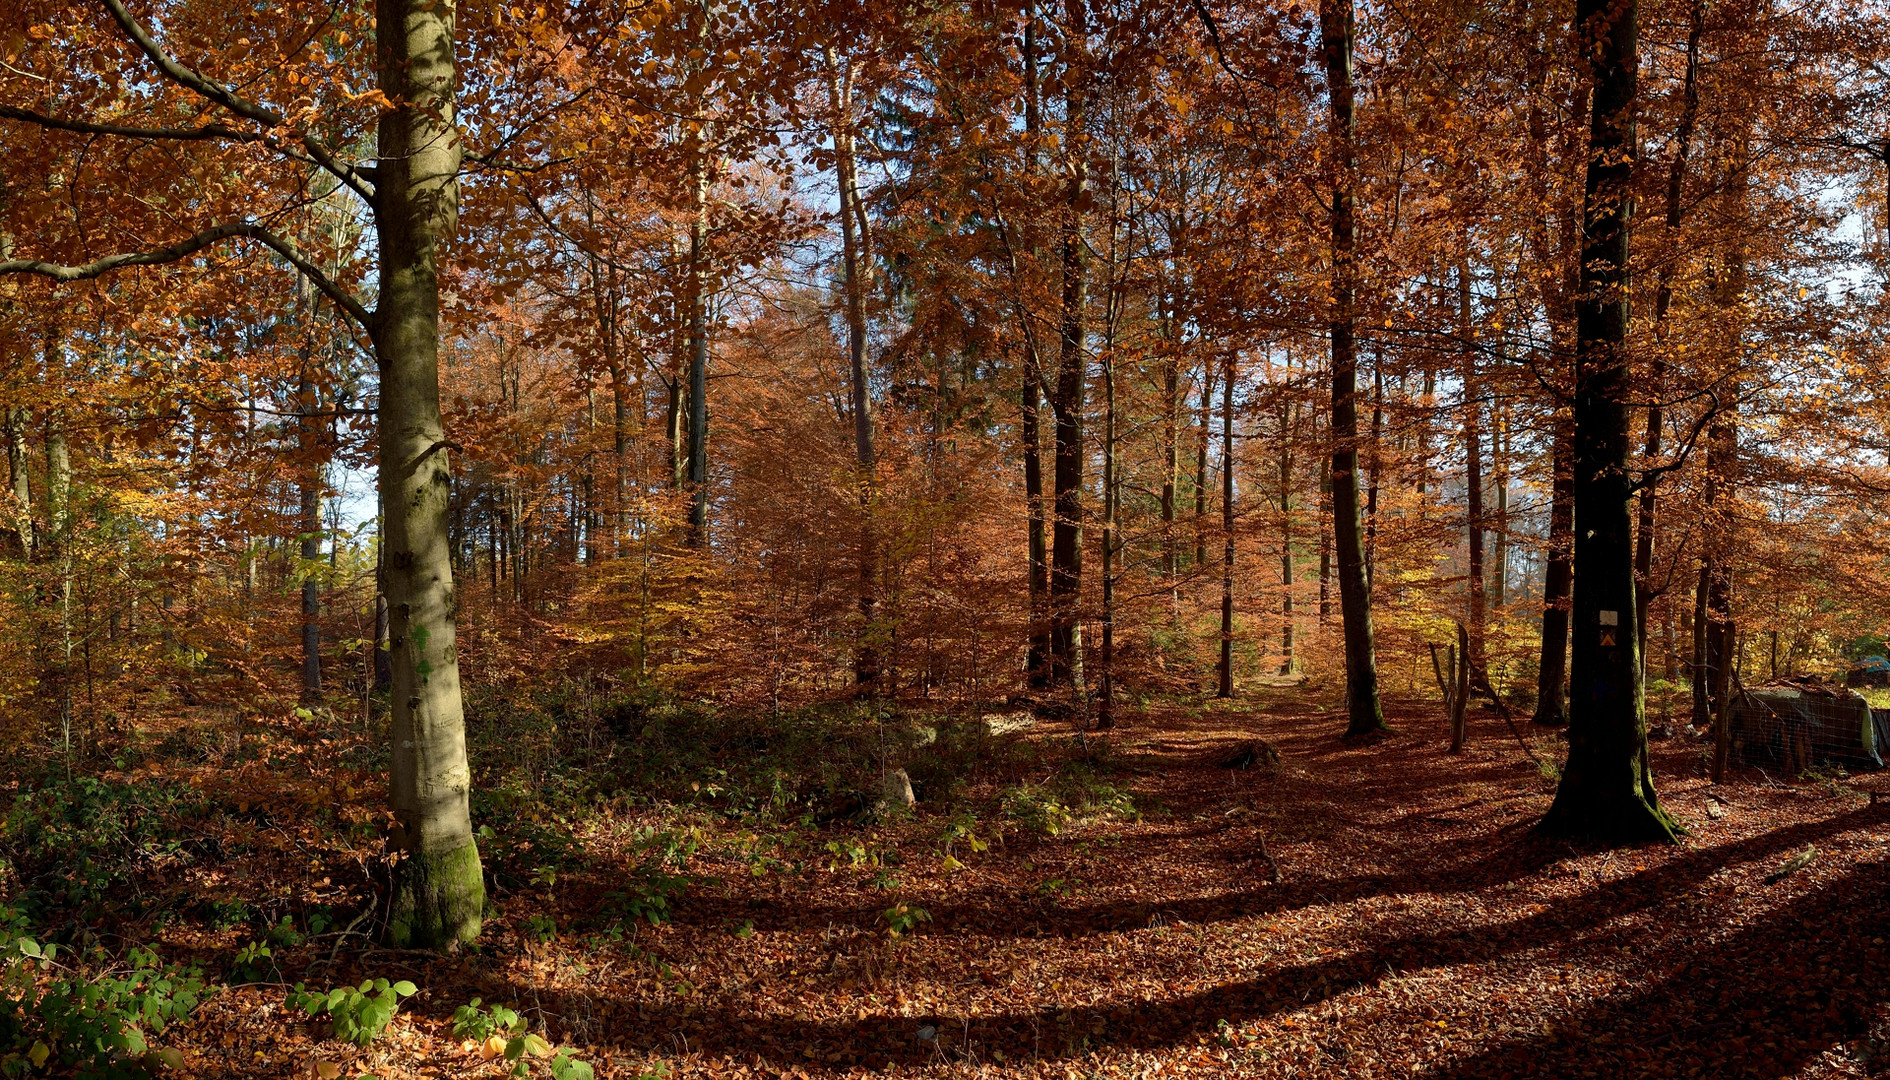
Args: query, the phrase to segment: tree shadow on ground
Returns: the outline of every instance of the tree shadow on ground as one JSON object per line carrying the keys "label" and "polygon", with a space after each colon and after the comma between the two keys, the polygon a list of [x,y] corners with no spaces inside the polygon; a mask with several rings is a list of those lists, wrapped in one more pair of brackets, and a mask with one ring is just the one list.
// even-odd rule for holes
{"label": "tree shadow on ground", "polygon": [[[1197,1041],[1224,1020],[1236,1025],[1286,1012],[1399,975],[1553,947],[1563,959],[1619,944],[1590,934],[1618,919],[1657,910],[1694,890],[1724,868],[1763,859],[1834,834],[1890,821],[1890,805],[1874,805],[1829,819],[1790,826],[1719,846],[1684,852],[1662,864],[1546,904],[1511,920],[1426,933],[1362,932],[1363,946],[1319,961],[1282,966],[1254,978],[1171,998],[1122,998],[1073,1007],[915,1018],[888,1014],[861,995],[852,1021],[755,1012],[732,1004],[667,1000],[642,1006],[518,984],[509,989],[541,1000],[546,1011],[609,1018],[619,1030],[683,1038],[699,1052],[797,1062],[812,1058],[839,1064],[918,1063],[941,1053],[940,1042],[920,1043],[915,1036],[923,1022],[982,1054],[1014,1058],[1079,1056],[1096,1048],[1164,1049]],[[1885,870],[1877,863],[1845,884],[1809,895],[1737,934],[1738,951],[1677,943],[1666,963],[1689,974],[1670,976],[1672,1005],[1654,991],[1590,1007],[1574,1040],[1523,1040],[1497,1047],[1436,1075],[1543,1075],[1546,1061],[1576,1062],[1604,1034],[1630,1074],[1658,1056],[1632,1056],[1624,1047],[1661,1035],[1677,1059],[1710,1052],[1740,1074],[1758,1069],[1755,1047],[1736,1042],[1742,1024],[1798,1019],[1800,1034],[1764,1048],[1768,1060],[1801,1062],[1855,1024],[1883,967],[1883,949],[1846,945],[1883,913]],[[1524,837],[1511,870],[1558,859],[1555,844]],[[1107,906],[1069,912],[1068,926],[1104,923],[1126,914]],[[1409,883],[1394,879],[1354,882],[1352,895],[1393,891]],[[1213,898],[1227,910],[1202,911],[1202,919],[1236,915],[1236,901]],[[1487,857],[1488,882],[1501,881],[1499,851]],[[1254,891],[1255,911],[1272,901],[1264,890]]]}

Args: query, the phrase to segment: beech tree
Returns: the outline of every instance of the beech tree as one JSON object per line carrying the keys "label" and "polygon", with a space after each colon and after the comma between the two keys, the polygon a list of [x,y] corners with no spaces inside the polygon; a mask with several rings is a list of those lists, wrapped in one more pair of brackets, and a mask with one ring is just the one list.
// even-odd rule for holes
{"label": "beech tree", "polygon": [[1629,320],[1631,181],[1637,155],[1638,23],[1635,0],[1580,0],[1575,23],[1593,76],[1592,120],[1584,204],[1574,411],[1573,498],[1575,526],[1569,757],[1553,803],[1539,826],[1544,832],[1594,836],[1611,841],[1674,840],[1674,825],[1658,804],[1647,768],[1630,505],[1634,484],[1629,465],[1629,412],[1634,392],[1626,343]]}
{"label": "beech tree", "polygon": [[451,447],[442,427],[438,379],[440,250],[456,228],[462,149],[455,125],[454,11],[449,5],[384,0],[376,10],[377,86],[388,105],[379,120],[377,154],[369,163],[354,163],[281,112],[238,95],[222,81],[176,60],[119,0],[99,0],[112,21],[157,75],[223,116],[196,128],[146,128],[11,108],[7,118],[48,128],[128,140],[207,140],[253,143],[298,160],[310,160],[362,200],[373,215],[379,254],[378,295],[371,310],[284,237],[248,217],[220,223],[161,247],[117,253],[74,266],[18,257],[0,264],[0,274],[33,274],[65,282],[96,278],[118,269],[174,263],[236,238],[261,243],[291,264],[367,334],[380,370],[379,474],[386,559],[382,580],[389,614],[393,761],[389,789],[396,822],[391,844],[400,855],[390,929],[398,942],[429,946],[476,938],[483,915],[486,888],[469,812],[470,784],[455,641],[457,613],[446,524]]}

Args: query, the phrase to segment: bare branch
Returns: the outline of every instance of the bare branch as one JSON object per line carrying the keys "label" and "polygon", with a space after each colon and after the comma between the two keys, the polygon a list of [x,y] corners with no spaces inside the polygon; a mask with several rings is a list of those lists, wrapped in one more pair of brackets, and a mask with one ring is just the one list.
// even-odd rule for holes
{"label": "bare branch", "polygon": [[84,134],[107,135],[142,139],[201,140],[217,139],[250,142],[267,142],[271,139],[266,133],[242,131],[216,122],[194,128],[149,128],[86,122],[51,116],[7,105],[0,105],[0,117],[17,120],[48,128]]}
{"label": "bare branch", "polygon": [[143,252],[120,253],[81,265],[64,265],[35,260],[13,260],[0,263],[0,274],[33,274],[64,282],[92,279],[121,268],[164,264],[176,262],[224,240],[239,237],[253,239],[277,252],[367,331],[372,333],[375,322],[373,315],[336,283],[296,250],[293,244],[258,225],[246,222],[231,222],[210,228],[167,247]]}
{"label": "bare branch", "polygon": [[[273,128],[288,126],[287,118],[269,108],[250,102],[169,56],[127,10],[120,0],[100,0],[125,33],[165,76],[174,82],[242,117]],[[319,140],[304,132],[297,132],[302,144],[319,165],[347,186],[371,206],[375,204],[375,194],[359,170],[338,160]]]}

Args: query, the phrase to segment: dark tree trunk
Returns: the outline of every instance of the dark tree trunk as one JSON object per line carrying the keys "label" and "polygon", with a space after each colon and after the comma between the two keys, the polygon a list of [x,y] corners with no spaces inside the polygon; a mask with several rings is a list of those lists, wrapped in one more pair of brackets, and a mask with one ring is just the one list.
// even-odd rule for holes
{"label": "dark tree trunk", "polygon": [[[1069,173],[1062,210],[1060,254],[1062,311],[1057,381],[1052,401],[1054,416],[1054,515],[1050,561],[1051,683],[1075,686],[1080,684],[1081,642],[1079,631],[1085,467],[1083,437],[1088,368],[1086,343],[1088,290],[1087,246],[1082,233],[1084,203],[1088,192],[1088,168],[1082,141],[1086,117],[1083,77],[1068,61],[1065,65],[1065,146],[1069,155]],[[1072,0],[1066,7],[1069,40],[1080,43],[1086,34],[1085,8],[1081,0]]]}
{"label": "dark tree trunk", "polygon": [[1594,88],[1583,216],[1583,257],[1579,294],[1574,459],[1576,573],[1571,626],[1573,642],[1568,758],[1553,804],[1538,827],[1545,833],[1620,843],[1674,840],[1675,826],[1658,805],[1647,768],[1639,644],[1636,636],[1629,456],[1629,402],[1634,397],[1625,342],[1629,322],[1631,181],[1637,147],[1634,115],[1638,86],[1637,10],[1634,0],[1577,0],[1576,26],[1592,70]]}
{"label": "dark tree trunk", "polygon": [[1468,550],[1467,588],[1468,614],[1463,660],[1472,680],[1482,677],[1486,601],[1482,446],[1480,384],[1474,338],[1473,305],[1467,251],[1458,268],[1460,344],[1464,443],[1466,458],[1466,526]]}
{"label": "dark tree trunk", "polygon": [[[1050,631],[1047,521],[1042,462],[1041,406],[1044,369],[1036,338],[1028,325],[1020,325],[1025,351],[1020,406],[1020,434],[1023,444],[1026,495],[1029,610],[1029,633],[1026,660],[1027,683],[1033,690],[1049,686]],[[1042,118],[1037,62],[1036,11],[1033,5],[1026,7],[1024,25],[1025,118],[1028,149],[1025,161],[1026,175],[1035,175]]]}
{"label": "dark tree trunk", "polygon": [[[1675,135],[1675,154],[1669,168],[1666,187],[1664,225],[1669,249],[1659,271],[1655,307],[1656,346],[1650,372],[1651,403],[1647,410],[1642,456],[1646,468],[1656,468],[1662,449],[1664,412],[1660,399],[1665,390],[1668,362],[1665,337],[1673,290],[1672,285],[1679,254],[1679,236],[1684,214],[1683,195],[1686,169],[1699,105],[1698,80],[1700,48],[1706,0],[1694,0],[1690,11],[1682,110]],[[1657,523],[1657,481],[1649,477],[1639,495],[1635,558],[1637,597],[1636,621],[1639,639],[1646,642],[1649,606],[1656,592],[1652,575]]]}
{"label": "dark tree trunk", "polygon": [[1344,642],[1347,691],[1348,735],[1364,735],[1386,729],[1378,692],[1370,594],[1365,573],[1359,494],[1355,311],[1356,275],[1354,196],[1356,172],[1353,48],[1354,20],[1352,0],[1323,0],[1320,8],[1322,44],[1330,99],[1329,128],[1337,158],[1331,198],[1332,300],[1330,331],[1331,363],[1331,475],[1333,518]]}
{"label": "dark tree trunk", "polygon": [[1195,531],[1195,546],[1193,564],[1197,571],[1206,566],[1207,548],[1207,526],[1206,522],[1209,476],[1209,445],[1211,440],[1212,404],[1216,383],[1214,366],[1211,359],[1203,359],[1202,387],[1199,396],[1196,450],[1194,525]]}
{"label": "dark tree trunk", "polygon": [[1235,491],[1235,466],[1233,424],[1233,403],[1236,372],[1234,355],[1231,350],[1227,356],[1222,395],[1222,522],[1223,544],[1220,645],[1217,687],[1217,697],[1230,698],[1233,694],[1232,653],[1233,633],[1233,593],[1235,558],[1234,507]]}

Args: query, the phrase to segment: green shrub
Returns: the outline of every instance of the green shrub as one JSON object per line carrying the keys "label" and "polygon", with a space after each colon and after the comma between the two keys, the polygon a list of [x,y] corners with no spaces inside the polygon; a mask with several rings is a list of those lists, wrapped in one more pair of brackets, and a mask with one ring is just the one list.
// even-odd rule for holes
{"label": "green shrub", "polygon": [[335,1037],[364,1047],[373,1041],[391,1022],[397,1011],[400,999],[418,992],[413,982],[405,980],[390,983],[387,979],[364,980],[359,986],[346,986],[332,989],[324,993],[307,991],[299,982],[288,998],[288,1007],[305,1012],[311,1018],[326,1014],[330,1019]]}
{"label": "green shrub", "polygon": [[120,1080],[147,1075],[147,1065],[157,1062],[180,1066],[183,1060],[174,1049],[153,1049],[148,1040],[191,1014],[207,990],[199,970],[163,964],[151,949],[133,947],[123,961],[89,971],[59,963],[56,944],[43,944],[27,933],[28,921],[13,909],[0,908],[0,1072],[10,1075],[56,1063],[62,1073],[90,1080]]}
{"label": "green shrub", "polygon": [[81,776],[22,794],[14,800],[4,823],[4,846],[24,886],[20,897],[29,910],[39,914],[58,909],[85,909],[136,891],[136,874],[162,860],[191,858],[193,853],[178,832],[183,819],[201,816],[207,805],[200,795],[187,787],[165,784],[118,784]]}

